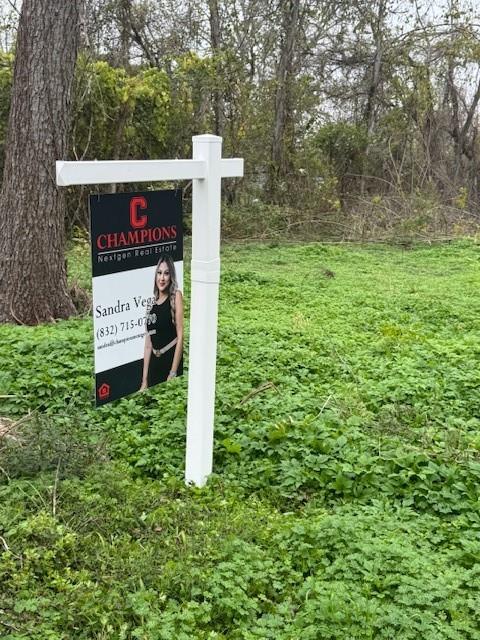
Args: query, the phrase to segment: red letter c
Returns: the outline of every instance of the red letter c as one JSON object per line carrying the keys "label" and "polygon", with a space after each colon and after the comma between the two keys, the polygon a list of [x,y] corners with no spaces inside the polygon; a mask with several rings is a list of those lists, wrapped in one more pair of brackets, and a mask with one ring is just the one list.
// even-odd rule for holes
{"label": "red letter c", "polygon": [[138,209],[147,209],[147,203],[146,199],[142,196],[138,196],[131,198],[130,203],[130,223],[133,228],[137,229],[145,227],[147,223],[147,216],[145,215],[138,216]]}

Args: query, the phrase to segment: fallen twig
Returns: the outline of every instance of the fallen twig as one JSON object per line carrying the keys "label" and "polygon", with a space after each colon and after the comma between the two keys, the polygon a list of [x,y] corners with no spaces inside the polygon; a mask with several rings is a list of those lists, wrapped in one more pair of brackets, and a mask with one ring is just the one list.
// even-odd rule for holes
{"label": "fallen twig", "polygon": [[61,461],[61,459],[59,458],[57,466],[55,478],[52,495],[52,513],[53,517],[56,517],[57,495],[57,490],[59,478],[59,473]]}
{"label": "fallen twig", "polygon": [[261,383],[261,385],[255,389],[254,389],[241,399],[238,406],[242,406],[244,404],[249,400],[256,395],[265,391],[272,388],[276,391],[278,390],[272,382]]}

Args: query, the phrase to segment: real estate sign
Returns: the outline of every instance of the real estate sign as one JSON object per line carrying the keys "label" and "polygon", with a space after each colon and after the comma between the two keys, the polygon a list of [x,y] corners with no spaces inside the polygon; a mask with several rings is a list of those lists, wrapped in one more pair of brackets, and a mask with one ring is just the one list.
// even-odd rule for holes
{"label": "real estate sign", "polygon": [[[148,372],[148,387],[166,379],[175,351],[177,365],[179,360],[175,328],[175,301],[183,290],[183,248],[181,191],[175,190],[97,195],[90,196],[93,291],[93,310],[96,402],[97,406],[140,390]],[[177,373],[182,373],[180,361]]]}

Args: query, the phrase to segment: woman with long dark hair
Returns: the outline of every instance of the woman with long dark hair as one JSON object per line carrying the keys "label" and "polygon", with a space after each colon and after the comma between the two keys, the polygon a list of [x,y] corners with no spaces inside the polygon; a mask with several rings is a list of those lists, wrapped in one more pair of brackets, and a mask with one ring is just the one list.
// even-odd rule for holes
{"label": "woman with long dark hair", "polygon": [[156,266],[154,281],[154,302],[147,315],[142,382],[139,390],[143,390],[160,382],[172,379],[183,372],[183,296],[178,286],[174,262],[170,257],[162,257]]}

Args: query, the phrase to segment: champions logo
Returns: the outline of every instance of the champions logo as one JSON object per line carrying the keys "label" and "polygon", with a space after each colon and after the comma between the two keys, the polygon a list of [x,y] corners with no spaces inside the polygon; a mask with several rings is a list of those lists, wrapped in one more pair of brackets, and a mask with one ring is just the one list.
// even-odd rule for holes
{"label": "champions logo", "polygon": [[113,249],[121,247],[128,247],[164,241],[165,240],[175,240],[177,236],[177,229],[176,225],[146,228],[148,223],[148,218],[146,214],[139,214],[139,210],[147,209],[147,202],[145,197],[141,196],[136,196],[131,198],[130,203],[130,224],[134,231],[100,234],[95,241],[99,250]]}

